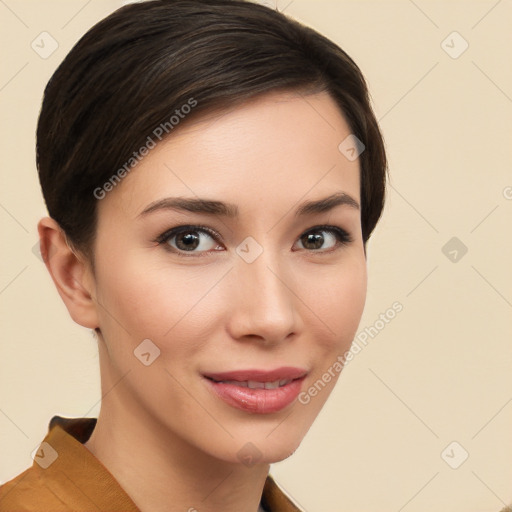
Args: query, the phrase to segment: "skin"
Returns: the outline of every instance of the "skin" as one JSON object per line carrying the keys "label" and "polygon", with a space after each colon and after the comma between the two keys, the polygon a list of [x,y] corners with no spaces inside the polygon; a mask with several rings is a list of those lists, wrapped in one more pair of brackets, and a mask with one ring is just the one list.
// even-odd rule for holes
{"label": "skin", "polygon": [[[153,149],[120,184],[98,203],[99,219],[95,246],[95,274],[81,254],[71,250],[55,220],[45,217],[38,224],[43,255],[50,253],[45,263],[73,320],[86,328],[97,328],[103,398],[97,425],[86,447],[109,469],[142,512],[197,510],[204,512],[256,512],[270,464],[284,459],[295,451],[333,389],[339,373],[306,405],[296,401],[280,412],[258,415],[234,409],[210,392],[202,373],[243,369],[270,369],[293,365],[309,371],[301,390],[307,390],[352,344],[363,310],[366,296],[367,272],[359,209],[343,204],[330,211],[295,219],[294,212],[300,203],[344,192],[360,203],[359,160],[349,161],[337,147],[352,131],[327,92],[307,96],[283,92],[267,94],[215,117],[209,116],[184,125]],[[162,198],[178,196],[214,199],[236,204],[241,212],[238,219],[164,209],[138,218],[147,205]],[[166,245],[182,248],[183,258],[153,241],[166,230],[187,224],[205,225],[220,235],[218,241],[200,231],[201,243],[190,256],[174,237]],[[324,223],[346,230],[353,240],[344,246],[329,232],[315,230],[325,237],[316,250],[303,234]],[[160,348],[161,354],[147,367],[133,353],[144,339],[149,339]],[[264,250],[256,260],[248,264],[235,250],[250,235]],[[251,467],[242,464],[237,452],[249,441],[257,447],[262,457]]]}

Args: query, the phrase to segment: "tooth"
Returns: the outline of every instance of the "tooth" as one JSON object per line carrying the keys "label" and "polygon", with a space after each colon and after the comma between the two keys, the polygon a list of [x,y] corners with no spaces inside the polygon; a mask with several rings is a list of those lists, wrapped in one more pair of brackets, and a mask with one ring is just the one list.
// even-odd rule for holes
{"label": "tooth", "polygon": [[248,383],[245,381],[239,381],[229,380],[227,381],[223,381],[223,383],[234,385],[242,387],[248,387]]}
{"label": "tooth", "polygon": [[249,380],[248,383],[247,382],[249,388],[254,389],[264,389],[265,387],[265,383],[262,382],[252,381]]}
{"label": "tooth", "polygon": [[271,382],[246,381],[238,381],[234,380],[218,381],[216,382],[221,382],[226,384],[235,385],[241,387],[247,387],[251,389],[275,389],[287,385],[292,380],[288,379],[281,379],[283,380],[278,380]]}

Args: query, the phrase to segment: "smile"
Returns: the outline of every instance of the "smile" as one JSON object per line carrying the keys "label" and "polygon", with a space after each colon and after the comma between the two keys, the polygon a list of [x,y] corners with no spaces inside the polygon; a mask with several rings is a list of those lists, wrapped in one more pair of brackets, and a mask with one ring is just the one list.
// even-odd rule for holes
{"label": "smile", "polygon": [[225,384],[231,384],[237,386],[243,387],[247,387],[251,389],[275,389],[284,386],[292,381],[288,379],[284,379],[282,380],[277,380],[273,382],[244,381],[229,380],[227,381],[213,381],[216,382],[221,382]]}
{"label": "smile", "polygon": [[272,371],[264,370],[240,370],[229,372],[205,374],[204,376],[209,390],[213,392],[214,396],[232,407],[246,412],[262,414],[268,414],[281,411],[293,403],[301,391],[302,384],[308,372],[304,369],[289,367],[283,367]]}

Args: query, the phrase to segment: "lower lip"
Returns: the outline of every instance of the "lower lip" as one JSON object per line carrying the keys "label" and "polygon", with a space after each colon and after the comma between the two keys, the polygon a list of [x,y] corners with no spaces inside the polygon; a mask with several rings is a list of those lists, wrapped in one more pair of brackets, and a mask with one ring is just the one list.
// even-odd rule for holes
{"label": "lower lip", "polygon": [[205,378],[213,392],[226,403],[236,408],[247,412],[263,414],[273,413],[280,411],[292,403],[297,397],[300,392],[302,383],[305,377],[294,380],[283,386],[273,389],[253,389],[246,387],[238,386],[233,384],[218,382]]}

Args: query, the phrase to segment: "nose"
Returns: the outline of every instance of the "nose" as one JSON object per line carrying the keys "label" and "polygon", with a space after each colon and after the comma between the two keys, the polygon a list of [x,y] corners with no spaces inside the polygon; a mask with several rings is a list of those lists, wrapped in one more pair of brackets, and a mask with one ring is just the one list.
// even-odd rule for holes
{"label": "nose", "polygon": [[299,316],[296,309],[300,299],[289,267],[269,250],[265,250],[250,264],[241,257],[236,259],[235,267],[231,273],[232,307],[230,311],[229,329],[232,337],[238,340],[247,340],[251,339],[273,345],[281,342],[297,333]]}

